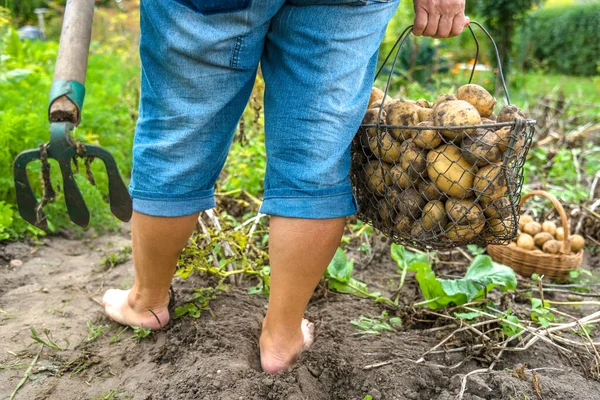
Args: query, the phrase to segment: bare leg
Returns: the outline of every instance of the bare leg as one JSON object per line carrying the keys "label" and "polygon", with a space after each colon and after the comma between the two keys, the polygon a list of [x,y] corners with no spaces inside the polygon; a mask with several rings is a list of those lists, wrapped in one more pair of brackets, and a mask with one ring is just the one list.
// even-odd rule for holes
{"label": "bare leg", "polygon": [[167,324],[169,320],[168,304],[169,300],[169,288],[176,266],[179,255],[186,244],[194,229],[198,214],[174,218],[156,217],[134,212],[132,220],[132,244],[135,273],[134,286],[129,290],[109,290],[104,294],[103,303],[106,313],[110,318],[123,325],[136,326],[154,329],[159,329]]}
{"label": "bare leg", "polygon": [[264,322],[260,340],[261,362],[263,370],[268,373],[276,373],[290,367],[297,359],[302,351],[312,344],[313,336],[313,324],[303,319],[304,311],[315,288],[336,251],[342,236],[345,222],[344,218],[317,220],[272,217],[270,224],[270,240],[271,286],[268,310]]}

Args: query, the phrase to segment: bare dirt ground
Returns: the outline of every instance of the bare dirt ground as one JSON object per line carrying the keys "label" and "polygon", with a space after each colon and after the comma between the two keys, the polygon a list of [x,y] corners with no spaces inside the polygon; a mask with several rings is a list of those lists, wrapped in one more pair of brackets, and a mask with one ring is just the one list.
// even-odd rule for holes
{"label": "bare dirt ground", "polygon": [[[380,315],[384,308],[369,300],[317,290],[306,315],[316,323],[316,343],[289,372],[272,377],[261,372],[257,344],[266,304],[264,296],[246,294],[253,281],[242,287],[233,287],[216,297],[198,319],[185,317],[172,321],[168,327],[138,342],[129,328],[115,339],[119,326],[106,318],[98,301],[107,287],[128,287],[132,282],[133,270],[131,260],[106,271],[101,267],[101,258],[129,244],[127,228],[122,233],[91,239],[52,237],[40,248],[23,243],[0,245],[0,398],[8,398],[32,364],[30,377],[17,392],[15,399],[241,399],[323,400],[328,399],[417,399],[451,400],[457,397],[464,374],[490,365],[474,356],[457,368],[446,368],[466,358],[466,353],[448,353],[419,364],[413,362],[447,335],[448,331],[431,329],[431,324],[412,321],[402,328],[376,336],[361,336],[348,322],[362,316]],[[507,354],[492,372],[469,376],[464,400],[499,399],[600,399],[600,382],[585,378],[585,372],[548,345],[537,344],[525,352]],[[372,262],[367,268],[357,265],[357,275],[375,287],[395,275],[395,268],[386,258]],[[193,275],[186,281],[176,278],[174,284],[178,305],[184,304],[195,288],[215,285],[210,277]],[[43,347],[32,339],[30,325],[45,340],[44,330],[63,350]],[[88,341],[88,323],[109,326],[96,340]],[[368,370],[364,367],[391,360],[395,362]],[[542,392],[535,392],[534,374]],[[524,363],[526,367],[520,376],[516,372]],[[24,260],[22,265],[10,260]]]}

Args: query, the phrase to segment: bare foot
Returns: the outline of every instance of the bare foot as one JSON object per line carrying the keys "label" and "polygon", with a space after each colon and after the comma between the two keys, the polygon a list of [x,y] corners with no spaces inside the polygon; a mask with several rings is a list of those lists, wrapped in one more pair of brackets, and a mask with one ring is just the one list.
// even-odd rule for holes
{"label": "bare foot", "polygon": [[123,325],[134,326],[156,330],[166,326],[170,318],[168,307],[168,301],[164,306],[149,308],[141,304],[137,304],[129,298],[131,290],[124,290],[108,289],[102,300],[102,304],[105,310],[106,315],[113,320]]}
{"label": "bare foot", "polygon": [[269,374],[274,374],[289,369],[298,359],[301,353],[310,347],[314,340],[314,324],[303,318],[300,329],[295,335],[277,336],[270,333],[263,323],[263,331],[260,340],[260,344],[261,364],[263,371]]}

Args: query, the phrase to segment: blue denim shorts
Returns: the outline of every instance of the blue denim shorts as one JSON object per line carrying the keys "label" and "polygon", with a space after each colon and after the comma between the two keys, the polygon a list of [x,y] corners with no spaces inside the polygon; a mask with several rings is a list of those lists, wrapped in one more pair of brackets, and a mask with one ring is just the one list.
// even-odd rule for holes
{"label": "blue denim shorts", "polygon": [[264,197],[261,212],[277,216],[321,219],[348,216],[356,212],[356,204],[349,179],[350,145],[366,109],[373,81],[378,49],[388,22],[397,8],[397,0],[142,0],[140,49],[142,64],[141,102],[133,149],[133,168],[130,188],[134,210],[143,214],[171,217],[188,215],[214,207],[214,185],[225,162],[236,126],[249,99],[260,63],[265,84],[264,105],[267,164]]}

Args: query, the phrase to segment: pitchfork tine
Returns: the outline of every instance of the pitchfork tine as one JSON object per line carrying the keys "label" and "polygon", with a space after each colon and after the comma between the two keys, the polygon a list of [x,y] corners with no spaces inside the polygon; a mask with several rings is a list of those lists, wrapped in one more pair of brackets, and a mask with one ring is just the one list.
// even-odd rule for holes
{"label": "pitchfork tine", "polygon": [[63,191],[68,213],[71,220],[76,224],[84,228],[88,226],[90,218],[90,214],[79,188],[75,181],[71,165],[71,159],[63,160],[58,160],[62,175],[63,181]]}
{"label": "pitchfork tine", "polygon": [[43,228],[47,228],[47,222],[46,217],[43,211],[38,209],[38,202],[30,184],[26,167],[29,162],[40,159],[40,149],[30,149],[22,152],[15,158],[13,170],[18,209],[20,214],[24,220],[33,225]]}

